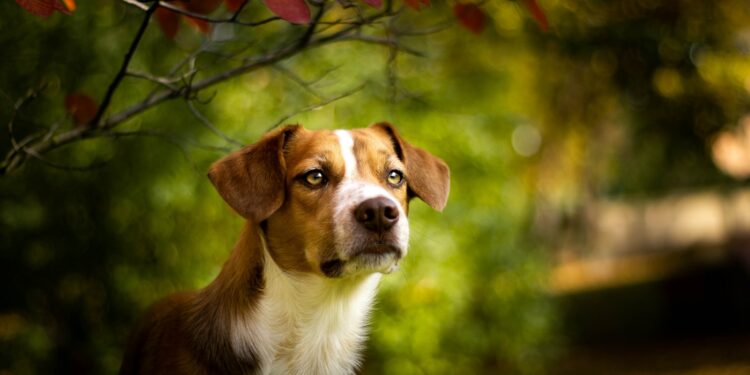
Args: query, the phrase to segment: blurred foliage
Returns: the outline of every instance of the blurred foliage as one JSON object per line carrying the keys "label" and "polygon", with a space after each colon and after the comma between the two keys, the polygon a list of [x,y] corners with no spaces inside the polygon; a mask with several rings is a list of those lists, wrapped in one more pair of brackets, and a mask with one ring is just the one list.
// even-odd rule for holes
{"label": "blurred foliage", "polygon": [[[226,134],[249,144],[284,116],[309,128],[358,128],[383,119],[394,123],[408,140],[444,158],[452,169],[451,197],[444,213],[436,213],[420,202],[411,203],[412,249],[400,272],[384,277],[373,322],[364,372],[368,374],[412,374],[471,373],[544,373],[565,346],[554,303],[545,291],[548,262],[544,244],[529,234],[539,207],[568,214],[592,196],[650,195],[717,184],[725,186],[740,184],[720,174],[711,162],[709,142],[717,131],[733,127],[747,111],[750,86],[750,10],[743,1],[557,1],[541,2],[550,21],[550,32],[542,33],[515,1],[490,1],[481,5],[489,17],[487,28],[479,37],[455,26],[435,34],[403,38],[401,42],[427,54],[423,57],[400,54],[392,60],[387,48],[362,44],[337,44],[299,55],[280,65],[314,84],[315,91],[329,97],[364,84],[362,91],[313,111],[298,112],[320,99],[272,67],[230,81],[202,95],[199,109]],[[242,220],[229,210],[204,176],[209,164],[225,153],[213,146],[232,147],[193,118],[183,101],[163,104],[123,124],[127,130],[153,129],[173,136],[86,140],[49,154],[62,164],[81,165],[105,161],[100,167],[85,171],[57,170],[35,160],[16,173],[0,178],[0,272],[4,278],[0,312],[0,372],[15,374],[52,373],[115,373],[129,328],[150,303],[173,291],[204,286],[216,275],[238,235]],[[100,99],[117,68],[141,16],[116,1],[92,0],[80,4],[74,15],[40,19],[29,15],[12,2],[0,2],[0,45],[5,53],[0,62],[0,123],[9,120],[13,101],[31,88],[47,86],[20,114],[15,125],[20,133],[64,119],[64,94],[78,90]],[[184,29],[173,42],[151,26],[133,63],[144,71],[164,72],[199,45],[204,51],[197,63],[208,72],[222,64],[220,51],[236,49],[249,42],[256,51],[294,31],[287,24],[252,30],[223,28],[232,41],[213,41]],[[439,1],[419,13],[407,11],[395,21],[405,26],[437,24],[450,14],[449,5]],[[153,89],[153,85],[129,79],[115,98],[114,108],[123,108]],[[0,152],[11,147],[7,133],[1,133]]]}

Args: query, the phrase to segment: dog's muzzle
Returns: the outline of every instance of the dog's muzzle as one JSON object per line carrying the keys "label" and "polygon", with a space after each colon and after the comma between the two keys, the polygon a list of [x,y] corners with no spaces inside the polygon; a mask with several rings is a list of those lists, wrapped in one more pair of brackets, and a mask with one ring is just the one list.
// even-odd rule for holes
{"label": "dog's muzzle", "polygon": [[346,232],[347,240],[341,242],[347,244],[337,253],[338,257],[321,263],[320,268],[322,273],[329,277],[341,277],[351,274],[374,272],[390,273],[397,268],[399,260],[404,256],[406,239],[402,227],[407,223],[398,221],[402,215],[396,202],[386,197],[381,196],[367,199],[354,206],[348,221],[350,226]]}

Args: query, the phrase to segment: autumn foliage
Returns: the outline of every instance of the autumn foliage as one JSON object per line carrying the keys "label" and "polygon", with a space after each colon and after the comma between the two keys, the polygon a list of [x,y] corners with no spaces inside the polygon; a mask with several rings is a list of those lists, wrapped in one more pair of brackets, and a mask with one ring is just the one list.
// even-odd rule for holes
{"label": "autumn foliage", "polygon": [[[173,39],[177,33],[182,19],[202,33],[208,33],[211,29],[211,25],[208,21],[180,13],[160,6],[156,13],[156,19],[162,31],[169,39]],[[306,0],[262,0],[267,8],[278,17],[294,24],[308,24],[311,20],[311,12]],[[183,9],[188,13],[203,15],[211,14],[219,8],[222,2],[230,12],[237,12],[248,0],[175,0],[168,3],[174,6]],[[477,34],[481,33],[484,29],[487,16],[477,3],[455,3],[453,7],[453,13],[459,24],[471,32]],[[48,17],[56,11],[68,14],[76,9],[75,0],[15,0],[19,5],[31,13],[39,16]],[[546,31],[549,26],[546,16],[536,0],[522,0],[524,5],[542,30]],[[404,4],[415,11],[419,11],[431,5],[429,0],[403,0]],[[361,0],[366,4],[375,8],[380,8],[383,0]]]}
{"label": "autumn foliage", "polygon": [[65,106],[66,110],[72,117],[75,124],[80,126],[85,125],[91,122],[95,116],[98,109],[96,102],[89,96],[83,93],[73,92],[65,96]]}
{"label": "autumn foliage", "polygon": [[472,3],[468,4],[456,3],[453,8],[454,15],[461,25],[473,33],[478,34],[483,31],[485,24],[485,15],[479,7],[478,5]]}
{"label": "autumn foliage", "polygon": [[[176,36],[182,19],[189,25],[193,27],[200,32],[205,34],[211,31],[211,24],[205,20],[182,14],[164,7],[159,7],[156,12],[156,19],[162,31],[167,38],[172,39]],[[169,3],[172,5],[188,12],[200,15],[207,15],[212,13],[218,9],[222,3],[222,0],[206,0],[200,1],[192,0],[177,0]],[[228,10],[235,12],[240,9],[242,5],[246,0],[225,0],[223,2]]]}
{"label": "autumn foliage", "polygon": [[15,0],[19,5],[28,11],[36,15],[43,17],[47,17],[51,15],[56,11],[64,13],[70,13],[76,9],[76,4],[74,0]]}
{"label": "autumn foliage", "polygon": [[426,7],[430,5],[430,0],[404,0],[404,3],[411,8],[417,11],[421,10],[424,7]]}

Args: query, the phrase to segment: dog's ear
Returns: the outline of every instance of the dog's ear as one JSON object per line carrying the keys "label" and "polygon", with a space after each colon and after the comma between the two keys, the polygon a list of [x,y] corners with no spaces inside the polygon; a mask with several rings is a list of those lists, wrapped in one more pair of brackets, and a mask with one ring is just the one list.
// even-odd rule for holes
{"label": "dog's ear", "polygon": [[291,125],[267,134],[255,144],[249,145],[220,159],[211,166],[208,173],[208,177],[224,200],[239,214],[254,223],[260,223],[269,217],[283,204],[285,187],[285,175],[286,167],[284,157],[284,148],[289,139],[301,128],[296,125]]}
{"label": "dog's ear", "polygon": [[442,211],[447,202],[450,188],[450,169],[442,160],[422,149],[411,145],[401,138],[395,129],[391,124],[383,122],[372,125],[371,127],[385,133],[391,140],[396,153],[406,166],[407,183],[410,198],[417,197],[421,199],[434,209]]}

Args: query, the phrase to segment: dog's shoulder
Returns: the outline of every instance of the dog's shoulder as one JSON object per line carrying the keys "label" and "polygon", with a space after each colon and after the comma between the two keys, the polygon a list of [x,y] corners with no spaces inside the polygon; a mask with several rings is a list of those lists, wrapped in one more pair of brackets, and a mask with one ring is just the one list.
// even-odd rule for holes
{"label": "dog's shoulder", "polygon": [[167,297],[156,302],[147,310],[130,337],[120,375],[149,374],[243,374],[254,373],[258,368],[258,364],[252,356],[240,357],[234,355],[228,336],[224,331],[228,328],[222,321],[208,317],[196,318],[207,311],[198,309],[199,292],[181,292]]}
{"label": "dog's shoulder", "polygon": [[181,292],[164,298],[151,305],[143,315],[132,332],[129,338],[124,360],[119,375],[126,375],[146,373],[163,373],[159,368],[186,368],[185,364],[179,363],[192,362],[185,354],[180,355],[180,347],[186,342],[184,308],[189,305],[195,297],[196,292]]}

